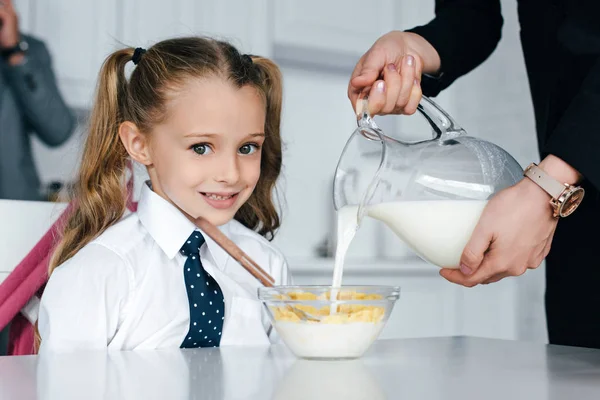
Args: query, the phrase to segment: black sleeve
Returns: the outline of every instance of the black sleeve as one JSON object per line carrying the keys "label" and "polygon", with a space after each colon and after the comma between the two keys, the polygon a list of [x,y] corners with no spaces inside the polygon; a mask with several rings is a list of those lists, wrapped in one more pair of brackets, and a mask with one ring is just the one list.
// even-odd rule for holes
{"label": "black sleeve", "polygon": [[441,67],[440,74],[435,78],[424,75],[421,83],[424,95],[435,96],[458,78],[474,69],[489,57],[496,47],[500,39],[503,22],[500,4],[500,0],[436,0],[435,12],[437,17],[425,25],[406,30],[423,36],[437,51],[441,60]]}
{"label": "black sleeve", "polygon": [[578,92],[575,96],[542,150],[542,155],[552,154],[560,158],[577,170],[596,188],[600,190],[600,124],[598,118],[600,111],[600,55],[583,82]]}

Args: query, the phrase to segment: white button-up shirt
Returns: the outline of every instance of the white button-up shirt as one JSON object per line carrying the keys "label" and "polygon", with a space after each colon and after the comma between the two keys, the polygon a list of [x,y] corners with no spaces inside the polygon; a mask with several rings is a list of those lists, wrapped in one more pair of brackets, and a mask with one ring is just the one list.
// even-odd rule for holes
{"label": "white button-up shirt", "polygon": [[[174,206],[152,191],[147,185],[143,185],[137,212],[127,216],[80,250],[76,255],[55,269],[48,282],[41,300],[38,325],[42,341],[40,351],[51,350],[66,351],[78,349],[109,349],[120,350],[179,347],[184,340],[190,326],[189,304],[184,279],[183,270],[186,259],[179,251],[192,232],[199,229]],[[217,281],[223,292],[225,303],[225,320],[220,345],[268,345],[274,340],[270,323],[261,303],[257,299],[257,289],[261,284],[209,237],[204,235],[206,242],[201,248],[200,255],[203,267]],[[290,284],[291,279],[285,259],[266,239],[234,220],[220,227],[221,231],[234,242],[272,276],[277,284]]]}

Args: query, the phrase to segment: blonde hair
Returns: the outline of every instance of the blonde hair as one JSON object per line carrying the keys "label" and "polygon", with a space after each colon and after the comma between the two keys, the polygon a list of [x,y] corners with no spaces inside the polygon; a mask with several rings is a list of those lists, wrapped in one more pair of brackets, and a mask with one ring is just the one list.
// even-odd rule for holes
{"label": "blonde hair", "polygon": [[191,79],[209,77],[225,79],[237,87],[249,85],[255,88],[264,99],[266,107],[265,140],[262,147],[261,174],[253,194],[235,215],[235,219],[244,225],[271,240],[280,225],[280,219],[273,201],[275,184],[281,170],[282,156],[280,132],[280,122],[282,102],[282,80],[279,68],[271,61],[265,58],[240,54],[236,48],[229,43],[200,37],[188,37],[165,40],[155,44],[144,53],[128,81],[125,75],[125,65],[132,60],[135,48],[126,48],[112,53],[105,61],[100,72],[89,129],[73,194],[74,207],[64,226],[62,238],[53,253],[49,267],[49,274],[122,217],[126,208],[126,193],[125,178],[129,157],[117,133],[123,121],[131,121],[143,132],[150,132],[153,125],[166,119],[166,102]]}

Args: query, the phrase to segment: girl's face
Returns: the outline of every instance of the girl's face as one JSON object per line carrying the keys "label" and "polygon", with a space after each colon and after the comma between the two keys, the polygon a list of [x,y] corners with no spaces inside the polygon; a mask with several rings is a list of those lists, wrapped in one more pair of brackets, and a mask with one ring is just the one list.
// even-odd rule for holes
{"label": "girl's face", "polygon": [[229,222],[251,195],[260,177],[261,149],[264,141],[265,105],[257,90],[249,86],[238,88],[219,78],[193,80],[183,91],[178,91],[167,104],[166,120],[153,128],[148,147],[151,163],[148,168],[154,191],[180,209],[192,220],[202,216],[217,226]]}

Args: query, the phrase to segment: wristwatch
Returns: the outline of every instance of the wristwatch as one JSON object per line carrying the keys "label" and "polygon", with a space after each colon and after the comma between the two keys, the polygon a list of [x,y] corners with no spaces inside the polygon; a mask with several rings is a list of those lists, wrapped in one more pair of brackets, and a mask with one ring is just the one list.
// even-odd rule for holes
{"label": "wristwatch", "polygon": [[26,40],[20,39],[16,45],[8,48],[4,48],[0,49],[0,54],[4,59],[8,59],[13,54],[21,52],[24,53],[28,50],[29,46],[29,44],[25,41]]}
{"label": "wristwatch", "polygon": [[565,183],[561,183],[547,174],[539,167],[535,163],[531,163],[524,171],[524,176],[530,179],[539,186],[551,196],[550,203],[553,210],[553,214],[554,218],[570,216],[580,204],[584,196],[585,192],[583,188]]}

